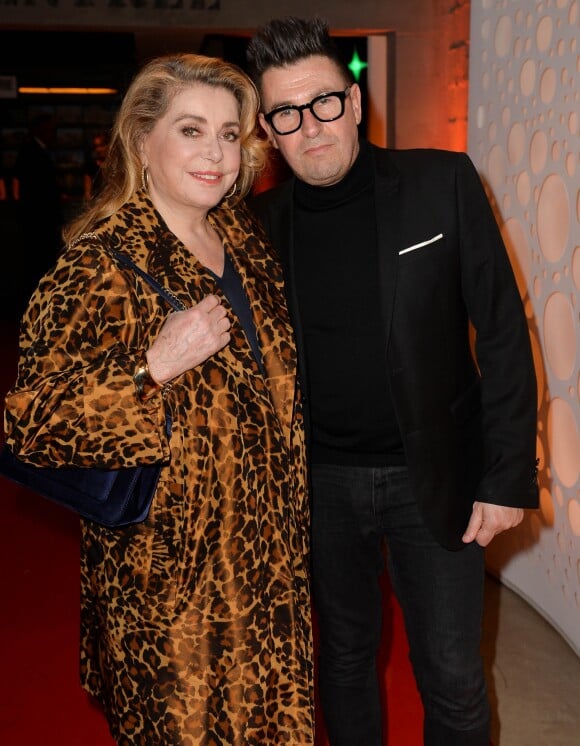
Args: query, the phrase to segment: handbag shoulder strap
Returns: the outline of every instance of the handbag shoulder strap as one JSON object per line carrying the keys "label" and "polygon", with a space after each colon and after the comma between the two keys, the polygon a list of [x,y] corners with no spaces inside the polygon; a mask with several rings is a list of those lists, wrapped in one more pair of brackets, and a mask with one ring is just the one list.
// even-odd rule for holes
{"label": "handbag shoulder strap", "polygon": [[138,274],[151,286],[155,289],[157,293],[161,296],[176,310],[181,311],[186,310],[186,305],[181,301],[169,290],[160,284],[157,280],[142,269],[136,264],[126,255],[120,252],[110,249],[110,253],[122,264],[132,269]]}
{"label": "handbag shoulder strap", "polygon": [[[176,297],[173,293],[163,286],[153,277],[143,270],[137,265],[126,255],[120,252],[110,249],[111,254],[121,263],[127,267],[131,268],[156,290],[158,294],[164,298],[174,309],[179,311],[186,310],[186,305]],[[172,416],[169,409],[166,414],[166,434],[170,438],[172,430]]]}
{"label": "handbag shoulder strap", "polygon": [[[181,301],[169,290],[160,284],[157,280],[142,269],[126,255],[107,246],[107,251],[117,259],[120,263],[136,272],[161,296],[176,310],[181,311],[186,310],[187,306]],[[87,239],[98,239],[100,235],[98,231],[85,232],[69,244],[70,249],[80,242]]]}

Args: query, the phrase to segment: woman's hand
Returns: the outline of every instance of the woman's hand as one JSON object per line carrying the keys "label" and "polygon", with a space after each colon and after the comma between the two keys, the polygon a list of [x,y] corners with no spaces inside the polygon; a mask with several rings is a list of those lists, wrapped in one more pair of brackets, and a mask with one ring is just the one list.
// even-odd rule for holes
{"label": "woman's hand", "polygon": [[218,351],[227,345],[230,340],[230,323],[225,310],[216,295],[208,295],[193,308],[171,314],[161,329],[158,336],[146,354],[150,374],[157,383],[164,384],[188,370],[202,363]]}

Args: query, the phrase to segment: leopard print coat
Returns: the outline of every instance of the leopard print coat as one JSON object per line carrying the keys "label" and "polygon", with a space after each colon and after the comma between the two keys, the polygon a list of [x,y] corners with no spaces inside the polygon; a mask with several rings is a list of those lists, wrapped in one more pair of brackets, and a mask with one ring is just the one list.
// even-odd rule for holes
{"label": "leopard print coat", "polygon": [[[83,686],[103,704],[115,741],[125,746],[313,744],[312,648],[307,567],[309,507],[307,502],[301,401],[296,378],[296,353],[284,298],[280,267],[244,207],[216,210],[209,215],[241,279],[251,307],[266,374],[262,375],[241,327],[225,297],[221,297],[233,323],[229,345],[142,404],[137,397],[132,377],[138,360],[155,338],[171,309],[137,274],[121,266],[108,251],[112,248],[125,253],[190,307],[209,293],[222,294],[213,277],[171,233],[143,193],[65,252],[32,297],[22,324],[18,380],[7,396],[5,419],[8,444],[24,459],[46,467],[64,464],[110,468],[166,461],[148,519],[139,525],[113,530],[82,521],[81,570],[81,676]],[[165,410],[174,417],[171,438],[165,435]]]}

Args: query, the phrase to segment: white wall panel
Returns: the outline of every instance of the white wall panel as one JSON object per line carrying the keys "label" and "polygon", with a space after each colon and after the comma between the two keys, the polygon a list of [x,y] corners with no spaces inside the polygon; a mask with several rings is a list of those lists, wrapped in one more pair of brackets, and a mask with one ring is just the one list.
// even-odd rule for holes
{"label": "white wall panel", "polygon": [[541,510],[528,513],[521,527],[496,539],[488,551],[488,565],[506,583],[530,601],[580,653],[580,320],[580,196],[580,115],[580,5],[578,0],[472,0],[468,148],[492,195],[528,315],[538,378],[538,454],[540,458]]}

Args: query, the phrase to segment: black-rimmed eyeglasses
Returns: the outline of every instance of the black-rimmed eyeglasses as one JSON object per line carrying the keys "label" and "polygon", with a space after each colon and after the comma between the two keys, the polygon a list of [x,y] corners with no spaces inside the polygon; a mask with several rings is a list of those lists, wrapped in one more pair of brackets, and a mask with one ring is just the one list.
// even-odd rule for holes
{"label": "black-rimmed eyeglasses", "polygon": [[263,115],[265,119],[278,135],[285,135],[293,133],[301,128],[303,121],[303,111],[307,109],[311,111],[312,115],[321,122],[330,122],[338,119],[343,116],[345,109],[345,100],[351,89],[350,85],[343,91],[325,93],[315,97],[308,103],[300,106],[292,105],[283,105]]}

